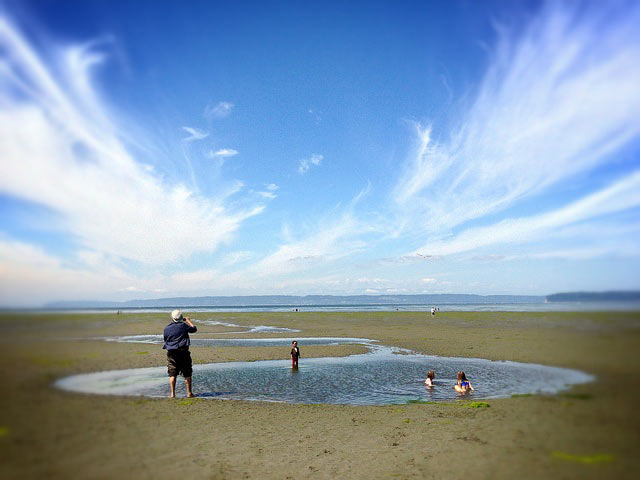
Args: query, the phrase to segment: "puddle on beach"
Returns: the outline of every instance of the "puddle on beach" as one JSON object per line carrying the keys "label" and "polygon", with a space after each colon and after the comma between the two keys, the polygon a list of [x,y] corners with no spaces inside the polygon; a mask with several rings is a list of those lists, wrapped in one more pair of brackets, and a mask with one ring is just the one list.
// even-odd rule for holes
{"label": "puddle on beach", "polygon": [[[483,399],[530,393],[555,393],[575,384],[593,381],[593,376],[575,370],[512,362],[499,362],[480,359],[453,358],[421,355],[405,350],[373,344],[371,340],[348,338],[310,338],[298,337],[303,355],[305,345],[364,344],[370,348],[370,353],[334,358],[301,358],[299,370],[292,370],[289,359],[281,360],[219,363],[194,366],[194,391],[198,396],[259,401],[317,404],[381,405],[406,403],[410,401],[450,401],[460,397],[453,389],[457,371],[464,370],[476,390],[464,398]],[[85,393],[161,397],[168,396],[169,390],[166,366],[150,368],[102,372],[72,376],[57,380],[56,386],[66,390]],[[291,338],[267,339],[197,339],[209,346],[290,346]],[[146,343],[162,343],[158,336],[115,337],[120,341],[137,341],[149,337]],[[436,370],[435,388],[427,389],[423,383],[428,369]],[[177,396],[184,396],[184,383],[179,379]],[[192,353],[197,359],[197,348]]]}
{"label": "puddle on beach", "polygon": [[218,335],[248,333],[273,333],[300,332],[300,330],[283,327],[269,326],[264,325],[246,326],[214,320],[203,320],[193,319],[194,323],[203,324],[213,326],[220,326],[238,328],[242,328],[245,330],[226,332],[220,332],[216,334]]}
{"label": "puddle on beach", "polygon": [[[216,347],[227,347],[240,346],[244,347],[273,346],[291,347],[292,340],[296,340],[305,345],[333,345],[356,344],[368,344],[376,341],[362,338],[330,337],[304,337],[278,338],[224,339],[198,338],[192,335],[190,339],[191,346]],[[105,337],[104,340],[109,341],[132,343],[141,343],[162,345],[164,342],[163,335],[134,335],[130,336],[123,336]]]}

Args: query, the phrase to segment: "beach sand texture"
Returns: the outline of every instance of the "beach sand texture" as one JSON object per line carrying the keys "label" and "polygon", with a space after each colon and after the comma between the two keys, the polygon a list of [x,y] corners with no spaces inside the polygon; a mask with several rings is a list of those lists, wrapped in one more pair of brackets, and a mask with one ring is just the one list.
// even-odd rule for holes
{"label": "beach sand texture", "polygon": [[[640,389],[640,312],[586,313],[441,312],[435,317],[423,312],[318,313],[195,313],[194,317],[244,325],[272,325],[300,329],[302,333],[233,335],[233,337],[332,336],[364,337],[427,354],[520,361],[575,368],[598,376],[596,381],[554,396],[528,396],[487,400],[489,407],[474,408],[470,401],[367,407],[246,402],[211,399],[161,399],[73,394],[55,389],[51,384],[60,377],[82,372],[165,365],[164,351],[157,345],[114,343],[94,339],[106,335],[160,334],[168,317],[162,313],[134,313],[1,315],[0,366],[4,382],[0,405],[0,478],[168,478],[178,476],[219,479],[354,478],[536,478],[636,478],[635,461],[640,453],[640,416],[636,413]],[[278,347],[191,348],[195,363],[287,358],[289,350]],[[302,346],[303,358],[364,353],[362,346]],[[199,324],[199,337],[238,329]]]}

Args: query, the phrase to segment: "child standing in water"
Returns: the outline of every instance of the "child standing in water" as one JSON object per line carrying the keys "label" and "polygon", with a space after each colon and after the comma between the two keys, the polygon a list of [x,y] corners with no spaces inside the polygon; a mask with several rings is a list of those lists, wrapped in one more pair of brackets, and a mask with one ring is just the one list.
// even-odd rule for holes
{"label": "child standing in water", "polygon": [[475,391],[471,384],[467,379],[465,374],[462,370],[457,373],[457,381],[454,389],[459,393],[465,394],[471,391]]}
{"label": "child standing in water", "polygon": [[428,387],[433,387],[434,385],[433,381],[435,376],[435,372],[433,370],[429,370],[427,373],[427,377],[424,383]]}
{"label": "child standing in water", "polygon": [[297,341],[293,341],[292,343],[291,356],[292,364],[292,368],[297,369],[298,367],[298,360],[300,356],[300,351],[297,345]]}

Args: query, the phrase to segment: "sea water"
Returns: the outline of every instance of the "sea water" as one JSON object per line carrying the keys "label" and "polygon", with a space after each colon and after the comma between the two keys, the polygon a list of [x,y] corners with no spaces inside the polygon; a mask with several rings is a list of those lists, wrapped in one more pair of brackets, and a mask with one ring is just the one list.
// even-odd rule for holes
{"label": "sea water", "polygon": [[[438,307],[440,312],[467,311],[481,311],[493,312],[497,311],[520,312],[569,312],[592,311],[640,311],[640,301],[605,301],[583,302],[539,302],[528,303],[453,303],[415,304],[392,303],[374,304],[306,305],[234,305],[222,306],[218,305],[193,307],[187,305],[180,307],[186,311],[196,313],[218,312],[222,313],[259,312],[357,312],[396,311],[429,312],[432,306]],[[103,313],[118,311],[122,313],[168,313],[170,307],[126,307],[117,310],[113,308],[44,309],[40,312]]]}
{"label": "sea water", "polygon": [[[338,337],[314,337],[268,338],[253,338],[249,339],[233,338],[198,338],[190,337],[190,344],[193,346],[216,347],[230,347],[234,346],[247,347],[269,346],[284,347],[291,347],[293,340],[301,342],[305,345],[322,345],[361,344],[367,344],[376,342],[377,341],[364,338]],[[143,343],[160,345],[164,344],[164,339],[163,335],[133,335],[129,336],[125,336],[103,337],[102,340],[129,343]]]}
{"label": "sea water", "polygon": [[[593,381],[593,376],[576,370],[506,361],[429,356],[391,347],[382,346],[365,339],[314,338],[298,338],[301,346],[315,344],[362,343],[370,349],[369,353],[340,357],[301,359],[299,368],[293,370],[290,360],[218,363],[194,366],[194,390],[199,396],[244,400],[315,404],[381,405],[406,403],[410,401],[451,401],[462,397],[453,390],[458,370],[464,370],[476,391],[464,398],[485,399],[532,393],[556,393],[575,384]],[[101,372],[72,376],[58,380],[55,386],[67,390],[84,393],[165,397],[169,392],[166,367]],[[262,340],[276,346],[290,345],[290,338],[276,339],[224,339],[236,345],[255,346]],[[429,369],[436,371],[435,387],[427,388],[423,382]],[[178,382],[177,395],[184,395],[183,382]]]}

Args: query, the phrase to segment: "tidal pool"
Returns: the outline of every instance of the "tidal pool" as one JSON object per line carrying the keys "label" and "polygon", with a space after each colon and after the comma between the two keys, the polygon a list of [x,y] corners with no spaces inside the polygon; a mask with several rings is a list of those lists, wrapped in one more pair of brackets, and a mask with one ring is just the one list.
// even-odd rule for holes
{"label": "tidal pool", "polygon": [[[353,344],[370,344],[377,341],[364,338],[334,337],[308,337],[274,338],[255,338],[247,339],[233,338],[229,339],[207,338],[197,338],[192,335],[190,339],[191,346],[220,347],[229,346],[255,347],[258,346],[274,346],[291,347],[292,341],[296,340],[300,343],[300,347],[311,345],[330,345]],[[133,335],[129,336],[124,336],[104,337],[103,340],[108,341],[131,343],[141,343],[162,345],[164,342],[163,335]]]}
{"label": "tidal pool", "polygon": [[[464,370],[476,390],[464,398],[485,399],[529,393],[556,393],[573,385],[593,381],[593,376],[576,370],[506,361],[431,356],[418,354],[400,349],[376,345],[365,339],[318,338],[299,338],[303,355],[304,345],[338,343],[367,343],[370,353],[334,358],[301,358],[299,369],[293,370],[288,359],[282,360],[218,363],[194,366],[194,391],[198,396],[246,400],[315,404],[381,405],[406,403],[410,401],[450,401],[461,397],[453,390],[457,371]],[[166,367],[111,371],[71,376],[58,380],[56,386],[66,390],[85,393],[161,397],[168,396],[169,390]],[[248,346],[280,341],[272,345],[290,345],[290,338],[282,339],[226,339],[239,345]],[[428,368],[436,371],[435,387],[427,389],[423,383]],[[184,395],[184,382],[178,381],[177,396]],[[192,353],[197,357],[197,349]]]}
{"label": "tidal pool", "polygon": [[300,330],[283,327],[281,327],[262,325],[246,326],[215,320],[211,320],[209,319],[205,320],[193,319],[194,323],[198,323],[215,326],[221,326],[242,328],[246,330],[227,332],[220,332],[216,334],[218,335],[248,333],[273,333],[300,332]]}

